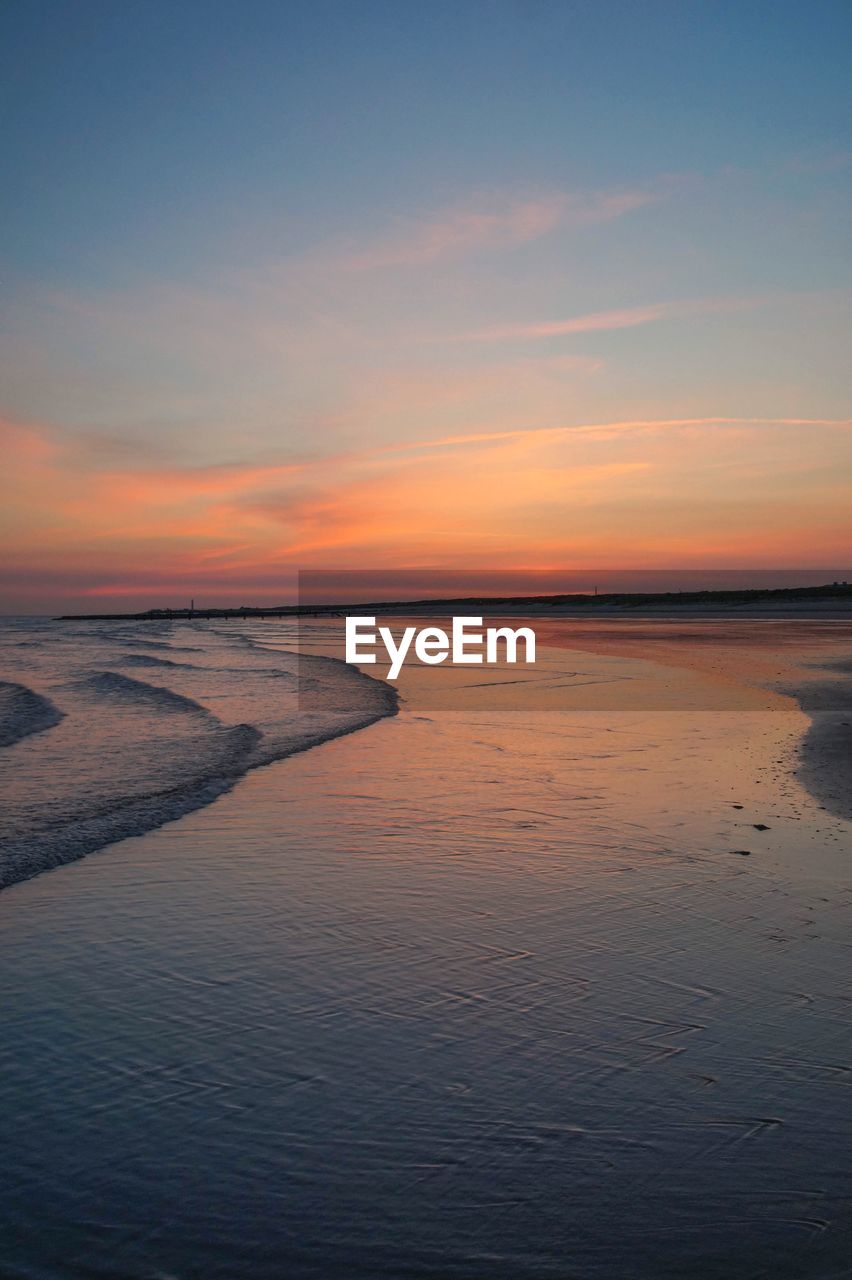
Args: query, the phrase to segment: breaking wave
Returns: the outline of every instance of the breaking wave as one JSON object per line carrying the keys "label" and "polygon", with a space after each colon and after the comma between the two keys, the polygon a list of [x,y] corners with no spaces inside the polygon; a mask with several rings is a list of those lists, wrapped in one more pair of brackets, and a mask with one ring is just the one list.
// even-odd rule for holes
{"label": "breaking wave", "polygon": [[[105,628],[67,627],[52,633],[52,642],[27,644],[18,660],[13,652],[23,644],[19,633],[0,640],[0,658],[7,670],[17,662],[43,692],[14,682],[0,683],[0,744],[16,743],[14,751],[0,753],[0,787],[6,784],[0,840],[0,888],[74,860],[121,839],[142,834],[208,804],[233,787],[247,771],[366,726],[396,711],[396,694],[391,688],[337,661],[253,643],[245,634],[226,636],[200,622],[192,626],[170,624],[149,639],[152,624],[141,624],[139,638],[124,626],[118,635]],[[164,656],[166,651],[198,655],[190,664]],[[144,669],[144,681],[113,669],[117,666]],[[43,640],[44,621],[33,622],[33,641]],[[163,657],[146,652],[158,646]],[[310,699],[299,697],[308,688]]]}
{"label": "breaking wave", "polygon": [[207,716],[211,713],[206,708],[193,700],[168,688],[147,683],[110,671],[94,672],[75,682],[71,687],[84,694],[89,694],[153,708],[166,713],[186,713]]}
{"label": "breaking wave", "polygon": [[63,714],[49,699],[20,684],[0,681],[0,747],[9,746],[32,734],[38,733],[53,727],[61,721]]}

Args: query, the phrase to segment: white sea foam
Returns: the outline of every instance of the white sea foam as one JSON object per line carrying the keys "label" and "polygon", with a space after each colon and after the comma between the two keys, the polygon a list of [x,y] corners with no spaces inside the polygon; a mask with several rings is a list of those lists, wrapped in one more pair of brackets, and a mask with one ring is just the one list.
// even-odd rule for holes
{"label": "white sea foam", "polygon": [[[385,686],[332,659],[299,655],[278,645],[295,642],[295,628],[278,627],[272,648],[255,636],[201,622],[126,625],[51,623],[41,619],[5,622],[0,633],[0,671],[11,678],[0,689],[0,783],[5,793],[0,841],[0,887],[80,857],[117,840],[148,831],[208,803],[232,787],[247,770],[366,726],[396,710],[395,694]],[[311,688],[310,709],[300,705],[299,690]]]}

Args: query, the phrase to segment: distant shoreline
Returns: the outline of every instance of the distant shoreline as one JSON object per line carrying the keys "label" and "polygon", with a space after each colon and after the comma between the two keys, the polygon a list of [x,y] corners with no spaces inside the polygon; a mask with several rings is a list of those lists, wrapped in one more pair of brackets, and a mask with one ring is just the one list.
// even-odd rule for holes
{"label": "distant shoreline", "polygon": [[511,614],[553,617],[641,616],[647,610],[652,616],[665,617],[668,611],[679,617],[686,612],[709,618],[714,612],[723,616],[748,616],[747,610],[756,610],[759,616],[771,616],[779,611],[806,616],[827,616],[832,609],[842,617],[852,616],[852,586],[844,582],[814,587],[678,592],[538,595],[534,596],[466,597],[345,603],[322,605],[243,606],[239,608],[151,609],[147,611],[60,615],[56,620],[93,621],[156,621],[210,619],[339,616],[345,614],[381,613],[444,614],[474,613],[478,615]]}

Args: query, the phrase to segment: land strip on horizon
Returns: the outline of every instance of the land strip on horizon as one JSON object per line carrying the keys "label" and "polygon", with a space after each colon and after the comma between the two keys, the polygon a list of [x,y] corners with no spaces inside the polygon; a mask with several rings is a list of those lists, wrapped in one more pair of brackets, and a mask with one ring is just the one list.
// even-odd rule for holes
{"label": "land strip on horizon", "polygon": [[852,583],[836,582],[817,586],[782,588],[669,592],[585,594],[557,594],[522,596],[474,596],[320,604],[289,604],[277,606],[154,608],[144,611],[60,615],[56,620],[118,620],[151,621],[223,618],[252,618],[338,616],[347,613],[445,613],[450,615],[474,611],[482,616],[523,613],[547,616],[589,616],[652,610],[694,610],[704,616],[710,611],[736,612],[753,607],[766,614],[778,608],[808,613],[818,610],[823,617],[830,610],[852,615]]}

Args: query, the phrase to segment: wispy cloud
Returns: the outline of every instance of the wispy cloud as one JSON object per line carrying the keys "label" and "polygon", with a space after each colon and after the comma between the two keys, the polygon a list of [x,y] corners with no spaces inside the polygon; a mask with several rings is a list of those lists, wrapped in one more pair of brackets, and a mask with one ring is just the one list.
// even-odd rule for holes
{"label": "wispy cloud", "polygon": [[534,339],[590,332],[614,330],[635,327],[663,319],[669,313],[665,303],[653,305],[584,314],[562,320],[499,325],[461,335],[461,340],[483,342],[522,339]]}
{"label": "wispy cloud", "polygon": [[483,432],[444,436],[429,440],[402,442],[374,452],[402,453],[515,440],[556,440],[569,437],[596,436],[603,439],[616,435],[651,433],[692,428],[758,427],[807,427],[836,428],[847,431],[852,429],[852,418],[733,417],[712,416],[704,417],[661,419],[636,419],[565,425],[526,429],[522,428],[503,431]]}
{"label": "wispy cloud", "polygon": [[611,222],[662,197],[660,192],[637,190],[578,193],[558,192],[516,199],[499,199],[442,210],[421,218],[401,219],[386,237],[369,246],[351,251],[340,263],[346,270],[356,272],[388,267],[416,266],[465,253],[523,244],[559,229],[575,229]]}
{"label": "wispy cloud", "polygon": [[500,324],[458,335],[452,340],[471,342],[487,342],[517,340],[531,340],[593,332],[612,331],[635,327],[670,319],[678,319],[760,308],[779,298],[759,297],[732,297],[676,301],[587,313],[563,319]]}

